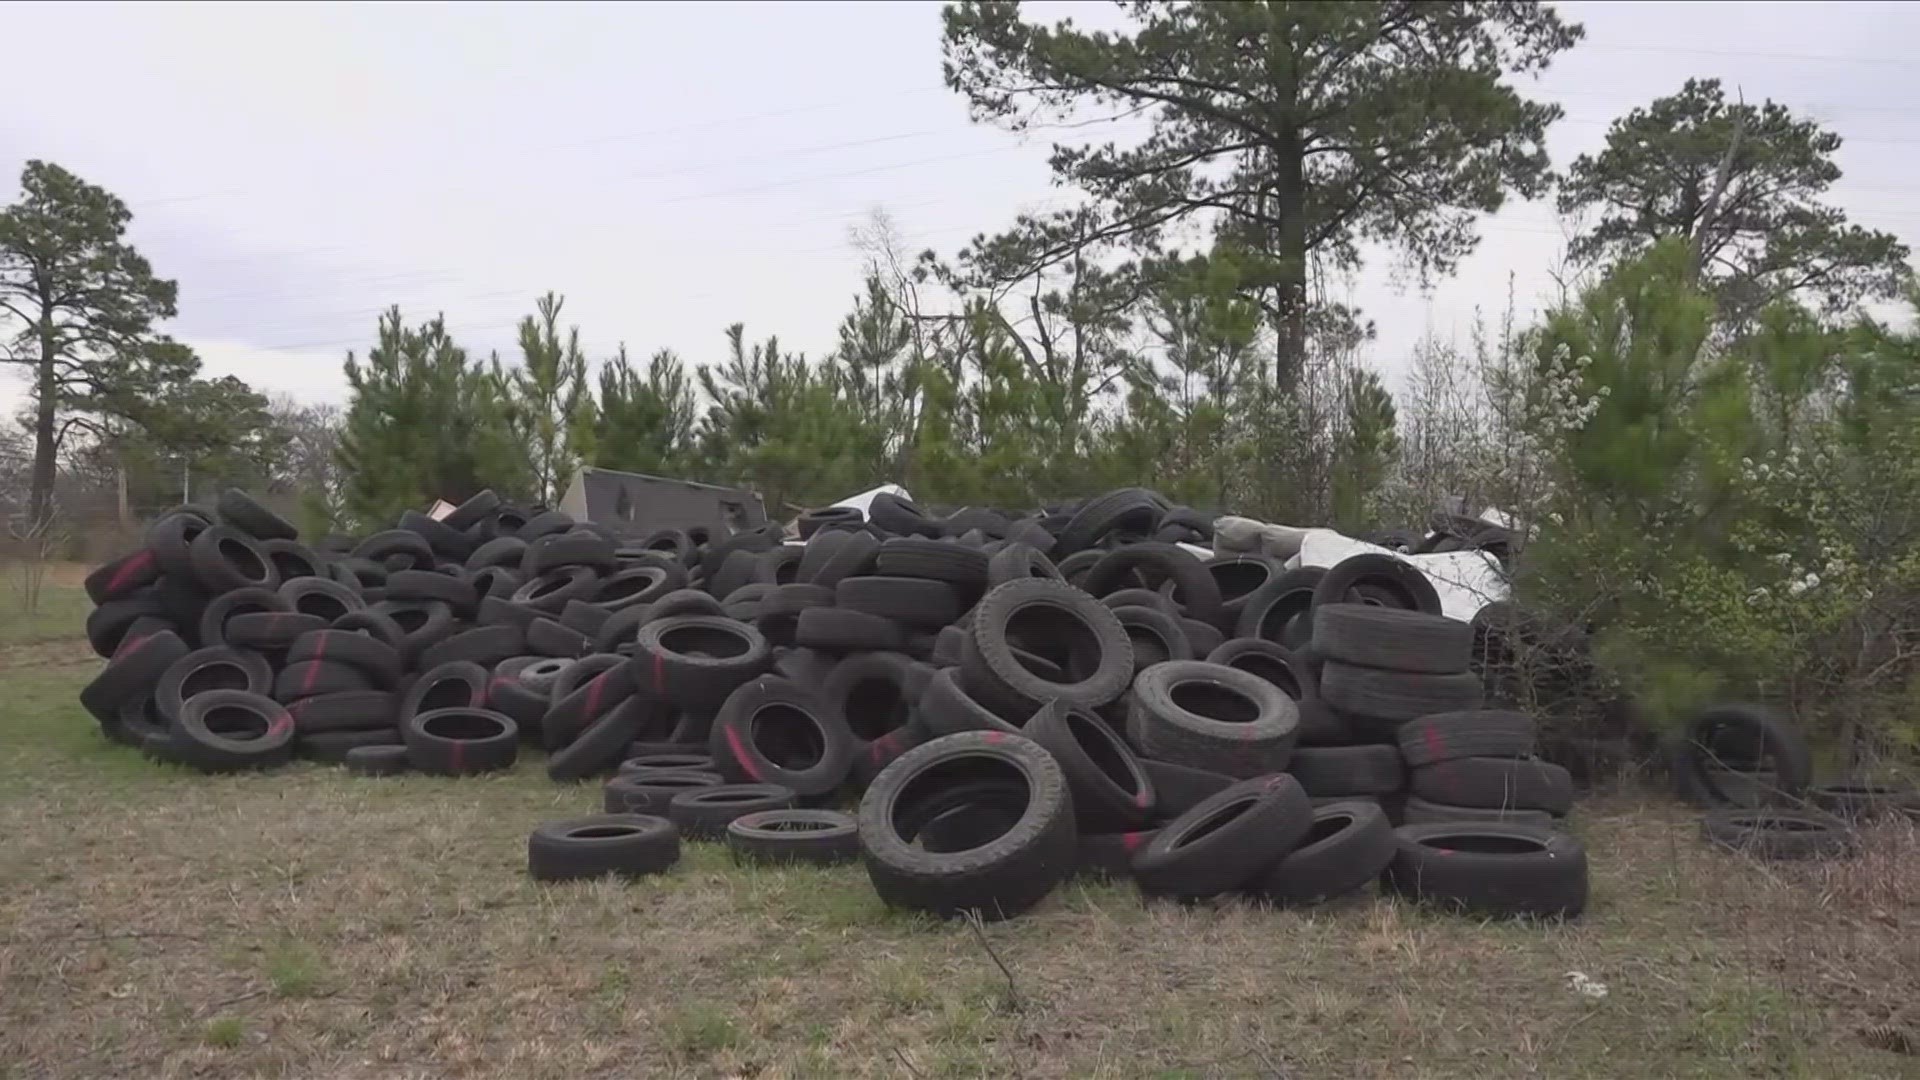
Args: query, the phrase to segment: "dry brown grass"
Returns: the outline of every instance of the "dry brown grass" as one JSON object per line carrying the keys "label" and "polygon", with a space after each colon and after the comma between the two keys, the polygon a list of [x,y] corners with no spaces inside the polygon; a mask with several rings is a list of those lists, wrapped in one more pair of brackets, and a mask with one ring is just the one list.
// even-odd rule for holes
{"label": "dry brown grass", "polygon": [[[1889,1049],[1886,1032],[1920,1032],[1920,893],[1892,878],[1914,867],[1912,836],[1886,835],[1884,852],[1828,867],[1761,866],[1702,844],[1694,816],[1651,794],[1615,792],[1584,803],[1575,819],[1593,857],[1593,902],[1584,920],[1566,926],[1479,922],[1371,897],[1299,911],[1145,904],[1126,888],[1075,880],[1029,917],[984,929],[1016,981],[1021,1009],[969,927],[903,918],[878,904],[859,869],[736,870],[715,847],[693,844],[672,874],[632,884],[534,885],[524,874],[524,836],[538,821],[592,810],[598,789],[552,785],[528,762],[510,776],[474,780],[360,779],[312,766],[261,777],[205,778],[157,767],[98,743],[73,701],[75,674],[16,672],[3,683],[12,719],[0,748],[0,1077],[163,1077],[930,1077],[1916,1077],[1920,1060]],[[1609,987],[1597,1001],[1568,988],[1574,970]]]}

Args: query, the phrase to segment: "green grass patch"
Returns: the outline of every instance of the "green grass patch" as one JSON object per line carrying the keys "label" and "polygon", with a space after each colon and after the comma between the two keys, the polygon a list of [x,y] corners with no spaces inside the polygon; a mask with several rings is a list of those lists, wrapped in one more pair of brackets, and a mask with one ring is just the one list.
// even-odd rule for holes
{"label": "green grass patch", "polygon": [[4,587],[0,587],[0,645],[19,645],[45,641],[80,638],[83,634],[86,616],[93,606],[82,587],[58,585],[50,579],[42,583],[36,603],[30,607],[21,578],[26,571],[17,565],[6,568]]}

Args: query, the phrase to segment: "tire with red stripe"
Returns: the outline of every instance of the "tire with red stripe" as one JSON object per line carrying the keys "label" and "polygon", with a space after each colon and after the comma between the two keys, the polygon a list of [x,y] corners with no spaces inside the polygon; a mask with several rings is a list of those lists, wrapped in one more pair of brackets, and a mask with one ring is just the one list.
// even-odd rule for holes
{"label": "tire with red stripe", "polygon": [[80,701],[89,713],[104,724],[116,722],[126,704],[152,692],[168,668],[189,652],[183,641],[172,631],[163,630],[154,633],[126,636],[110,662],[80,693]]}
{"label": "tire with red stripe", "polygon": [[96,569],[85,578],[84,587],[90,599],[97,605],[125,597],[156,582],[162,572],[155,551],[149,548],[142,548],[122,556]]}
{"label": "tire with red stripe", "polygon": [[1428,715],[1402,724],[1397,733],[1398,747],[1408,766],[1416,768],[1464,757],[1524,758],[1533,755],[1538,727],[1532,718],[1522,713],[1498,710],[1473,710]]}
{"label": "tire with red stripe", "polygon": [[352,690],[307,697],[286,706],[299,738],[304,740],[313,736],[346,732],[384,731],[397,733],[399,698],[391,692],[375,690]]}
{"label": "tire with red stripe", "polygon": [[827,795],[837,788],[850,772],[856,741],[844,718],[824,705],[815,693],[783,678],[765,675],[734,690],[716,717],[709,736],[709,751],[721,774],[756,783],[779,784],[804,798]]}
{"label": "tire with red stripe", "polygon": [[518,728],[509,717],[493,711],[468,707],[436,709],[413,716],[402,724],[402,738],[408,752],[408,761],[415,770],[435,775],[452,776],[470,775],[510,768],[518,755]]}
{"label": "tire with red stripe", "polygon": [[270,768],[285,764],[291,757],[294,723],[282,705],[259,694],[235,689],[214,689],[195,694],[183,704],[171,730],[175,761],[208,774]]}
{"label": "tire with red stripe", "polygon": [[762,634],[751,625],[718,616],[675,616],[648,622],[637,631],[632,665],[633,683],[654,697],[684,709],[714,709],[720,707],[737,687],[767,671],[772,663],[772,649]]}
{"label": "tire with red stripe", "polygon": [[635,695],[631,668],[622,657],[597,654],[580,660],[557,680],[553,691],[554,703],[541,721],[542,745],[549,751],[559,750],[580,737],[594,721]]}
{"label": "tire with red stripe", "polygon": [[469,661],[452,661],[436,666],[421,674],[402,698],[398,719],[402,722],[421,713],[454,707],[489,708],[486,698],[491,676],[487,669]]}
{"label": "tire with red stripe", "polygon": [[319,660],[292,663],[283,668],[275,678],[271,696],[284,704],[320,695],[373,689],[371,681],[358,669],[337,661]]}
{"label": "tire with red stripe", "polygon": [[403,661],[398,650],[390,644],[365,632],[339,628],[337,623],[335,629],[311,632],[297,639],[288,653],[289,662],[312,660],[329,660],[352,666],[371,679],[377,686],[390,687],[397,683],[403,671]]}

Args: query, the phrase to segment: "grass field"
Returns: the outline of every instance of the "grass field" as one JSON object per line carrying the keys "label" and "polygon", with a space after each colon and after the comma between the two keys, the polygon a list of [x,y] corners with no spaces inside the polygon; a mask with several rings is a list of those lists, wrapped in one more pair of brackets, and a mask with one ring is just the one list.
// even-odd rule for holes
{"label": "grass field", "polygon": [[[1917,1077],[1920,1034],[1920,869],[1911,832],[1875,835],[1868,856],[1820,867],[1763,865],[1703,847],[1692,815],[1652,792],[1607,792],[1582,803],[1574,822],[1593,859],[1593,899],[1585,919],[1565,926],[1476,921],[1370,896],[1294,912],[1233,902],[1192,907],[1142,903],[1130,888],[1076,879],[1028,917],[976,931],[888,912],[858,869],[738,870],[716,846],[691,845],[673,873],[640,882],[536,886],[524,873],[525,834],[539,821],[595,810],[598,785],[556,786],[532,760],[491,779],[362,779],[308,764],[270,775],[207,778],[156,765],[102,741],[73,699],[89,668],[60,653],[0,651],[0,1077],[993,1077]],[[1606,985],[1604,998],[1575,992],[1572,972]]]}

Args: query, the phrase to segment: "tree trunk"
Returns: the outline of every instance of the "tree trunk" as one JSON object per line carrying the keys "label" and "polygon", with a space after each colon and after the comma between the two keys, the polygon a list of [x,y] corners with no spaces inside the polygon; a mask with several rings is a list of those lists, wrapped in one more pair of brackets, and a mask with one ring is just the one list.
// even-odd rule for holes
{"label": "tree trunk", "polygon": [[[36,388],[35,449],[30,488],[30,522],[36,536],[44,532],[52,519],[57,451],[55,438],[57,384],[54,347],[47,330],[43,329],[41,358],[37,366]],[[43,327],[51,327],[50,317],[43,321]]]}
{"label": "tree trunk", "polygon": [[1307,248],[1304,215],[1304,158],[1296,141],[1290,139],[1274,156],[1280,226],[1276,296],[1279,319],[1276,349],[1275,387],[1290,394],[1298,385],[1305,362],[1307,346],[1307,295],[1306,288]]}

